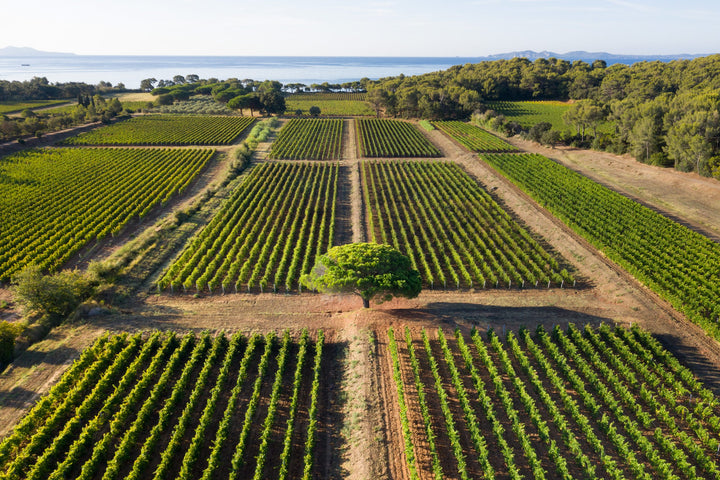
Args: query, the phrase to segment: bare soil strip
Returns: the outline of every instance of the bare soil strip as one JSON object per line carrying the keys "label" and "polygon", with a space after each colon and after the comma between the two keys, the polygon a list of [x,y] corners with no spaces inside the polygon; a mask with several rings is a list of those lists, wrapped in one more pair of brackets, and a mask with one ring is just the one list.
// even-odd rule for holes
{"label": "bare soil strip", "polygon": [[93,325],[75,325],[69,324],[54,328],[42,342],[34,344],[0,374],[0,438],[9,432],[30,407],[34,405],[38,397],[48,392],[68,367],[77,359],[81,352],[103,333],[104,328],[98,328]]}
{"label": "bare soil strip", "polygon": [[360,179],[360,169],[356,141],[355,122],[351,119],[345,119],[345,135],[343,139],[343,153],[342,158],[347,161],[351,181],[350,200],[352,212],[352,243],[366,242],[366,234],[364,226],[364,209]]}
{"label": "bare soil strip", "polygon": [[353,182],[351,178],[354,172],[352,166],[346,164],[342,162],[339,168],[338,176],[337,195],[335,200],[336,204],[335,223],[335,238],[331,240],[333,245],[342,245],[354,242],[354,214],[352,200],[352,194]]}

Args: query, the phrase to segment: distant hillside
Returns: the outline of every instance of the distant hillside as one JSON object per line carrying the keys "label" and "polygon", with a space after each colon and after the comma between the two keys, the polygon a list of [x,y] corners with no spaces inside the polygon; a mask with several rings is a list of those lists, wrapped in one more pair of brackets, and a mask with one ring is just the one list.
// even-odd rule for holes
{"label": "distant hillside", "polygon": [[29,57],[52,56],[71,56],[75,55],[74,53],[54,52],[47,52],[28,47],[22,47],[8,46],[0,49],[0,57]]}
{"label": "distant hillside", "polygon": [[490,61],[520,57],[525,57],[532,61],[541,58],[556,58],[571,61],[580,60],[590,63],[596,60],[604,60],[608,65],[616,63],[626,64],[630,65],[637,62],[646,61],[659,61],[668,62],[674,60],[690,60],[696,58],[707,56],[709,54],[686,54],[664,55],[635,55],[613,54],[605,52],[597,52],[575,51],[564,53],[559,53],[547,51],[536,52],[531,50],[517,51],[492,55],[484,57],[480,57],[480,60],[486,60]]}

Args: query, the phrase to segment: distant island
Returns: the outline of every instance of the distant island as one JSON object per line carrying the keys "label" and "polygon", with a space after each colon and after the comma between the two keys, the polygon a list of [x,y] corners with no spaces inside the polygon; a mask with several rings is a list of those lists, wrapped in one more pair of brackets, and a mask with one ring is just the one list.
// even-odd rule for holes
{"label": "distant island", "polygon": [[50,52],[42,51],[29,47],[22,47],[8,46],[0,49],[0,57],[36,57],[59,56],[77,56],[73,53],[57,52]]}
{"label": "distant island", "polygon": [[565,53],[559,53],[548,51],[537,52],[530,50],[516,51],[481,57],[477,60],[486,61],[492,61],[522,57],[527,58],[532,61],[542,58],[554,58],[572,61],[581,60],[590,63],[596,60],[602,60],[609,64],[619,63],[631,65],[631,64],[644,61],[660,61],[667,62],[675,60],[690,60],[701,57],[707,56],[710,54],[686,54],[660,55],[644,55],[614,54],[603,52],[574,51]]}
{"label": "distant island", "polygon": [[[590,63],[596,60],[602,60],[609,64],[620,63],[630,65],[637,62],[646,61],[657,61],[668,62],[674,60],[689,60],[705,56],[709,54],[687,54],[683,53],[670,55],[645,55],[615,54],[604,52],[573,51],[565,53],[560,53],[549,51],[522,50],[477,57],[457,57],[464,62],[470,60],[474,63],[484,61],[492,61],[522,57],[527,58],[532,61],[542,58],[554,58],[572,61],[580,60]],[[30,47],[22,47],[8,46],[0,49],[0,57],[15,57],[19,58],[57,56],[81,56],[74,53],[40,51]],[[133,57],[139,55],[108,55],[114,57]],[[212,55],[203,56],[193,55],[200,57],[212,57]],[[254,56],[240,55],[239,58]],[[164,55],[153,55],[157,57],[167,57]],[[373,56],[359,58],[373,58]],[[414,58],[412,57],[397,57],[401,58]],[[451,57],[436,57],[440,58],[453,58]]]}

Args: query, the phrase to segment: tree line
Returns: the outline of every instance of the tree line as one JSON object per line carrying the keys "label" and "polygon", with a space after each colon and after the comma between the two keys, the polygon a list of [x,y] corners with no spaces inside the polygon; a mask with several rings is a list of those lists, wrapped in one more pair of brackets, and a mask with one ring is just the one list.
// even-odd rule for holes
{"label": "tree line", "polygon": [[45,77],[34,77],[30,80],[22,81],[16,81],[0,80],[0,101],[21,100],[43,100],[76,98],[80,95],[91,96],[98,94],[118,93],[127,91],[124,84],[120,83],[114,86],[109,82],[101,81],[96,85],[88,84],[81,82],[52,83]]}

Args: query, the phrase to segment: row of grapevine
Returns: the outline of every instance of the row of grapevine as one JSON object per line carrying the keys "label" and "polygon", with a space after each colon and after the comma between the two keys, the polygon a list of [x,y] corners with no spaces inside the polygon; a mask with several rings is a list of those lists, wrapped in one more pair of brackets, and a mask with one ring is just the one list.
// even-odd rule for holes
{"label": "row of grapevine", "polygon": [[[485,338],[473,330],[470,343],[458,330],[448,339],[440,328],[434,336],[424,330],[415,334],[406,328],[403,348],[396,342],[394,330],[388,330],[388,350],[392,363],[409,477],[508,478],[612,478],[671,479],[720,478],[717,461],[720,402],[648,334],[636,327],[631,330],[606,326],[577,328],[571,324],[565,332],[557,326],[548,334],[541,326],[534,335],[522,328],[518,334],[509,333],[504,343],[491,330]],[[430,458],[420,462],[417,457],[423,449]]]}
{"label": "row of grapevine", "polygon": [[517,148],[486,131],[474,125],[459,121],[440,121],[432,123],[442,131],[470,150],[476,152],[512,152],[517,151]]}
{"label": "row of grapevine", "polygon": [[158,281],[159,290],[189,290],[215,292],[266,290],[276,291],[283,288],[288,291],[298,288],[298,278],[314,266],[315,258],[332,246],[334,234],[335,210],[339,168],[337,164],[280,162],[257,164],[209,223],[192,241]]}
{"label": "row of grapevine", "polygon": [[559,266],[558,261],[545,250],[456,164],[447,162],[376,162],[362,163],[362,181],[371,240],[389,244],[408,255],[414,268],[421,273],[424,283],[430,287],[455,288],[538,287],[574,285],[574,277]]}
{"label": "row of grapevine", "polygon": [[309,115],[311,106],[320,108],[321,115],[326,116],[370,116],[375,115],[375,112],[367,101],[365,93],[352,93],[348,92],[340,93],[324,93],[318,92],[314,93],[298,93],[292,94],[286,97],[286,113],[293,114]]}
{"label": "row of grapevine", "polygon": [[360,154],[364,157],[441,157],[440,151],[430,142],[410,123],[398,120],[378,119],[357,119],[356,123],[357,131],[357,138]]}
{"label": "row of grapevine", "polygon": [[367,93],[357,92],[334,92],[330,93],[314,92],[309,93],[295,93],[288,96],[286,101],[310,101],[314,100],[331,101],[366,101]]}
{"label": "row of grapevine", "polygon": [[485,154],[480,157],[493,166],[591,243],[645,284],[667,300],[676,308],[716,337],[720,339],[720,301],[720,245],[658,213],[579,174],[542,156],[533,154]]}
{"label": "row of grapevine", "polygon": [[61,143],[67,145],[229,145],[255,121],[253,117],[214,116],[162,115],[150,115],[137,117],[110,125],[66,139]]}
{"label": "row of grapevine", "polygon": [[268,158],[294,160],[302,159],[317,160],[339,160],[341,155],[341,145],[344,123],[342,119],[291,119],[282,129],[277,138],[273,143]]}
{"label": "row of grapevine", "polygon": [[[0,445],[0,476],[9,479],[33,478],[44,479],[113,479],[216,478],[223,470],[231,478],[308,478],[314,469],[314,450],[324,339],[321,330],[313,342],[306,330],[295,341],[286,330],[280,343],[275,334],[246,336],[242,334],[194,337],[155,332],[146,337],[140,335],[104,337],[88,350]],[[292,385],[291,407],[287,407],[285,386]],[[269,400],[262,399],[270,382],[273,388]],[[294,375],[288,375],[286,365],[296,365]],[[311,351],[316,352],[314,363],[305,361]],[[299,397],[300,390],[311,392],[310,398]],[[308,414],[309,422],[298,420]]]}
{"label": "row of grapevine", "polygon": [[31,150],[5,157],[0,165],[0,215],[2,222],[0,233],[0,282],[7,282],[14,273],[31,263],[50,270],[58,269],[74,254],[91,241],[119,232],[131,220],[143,217],[158,204],[164,204],[174,195],[183,191],[198,174],[215,152],[209,149],[63,149]]}

